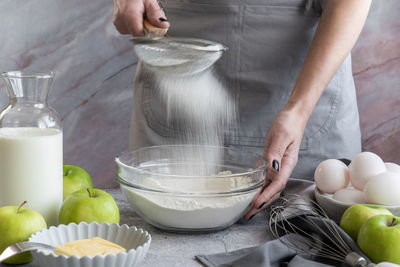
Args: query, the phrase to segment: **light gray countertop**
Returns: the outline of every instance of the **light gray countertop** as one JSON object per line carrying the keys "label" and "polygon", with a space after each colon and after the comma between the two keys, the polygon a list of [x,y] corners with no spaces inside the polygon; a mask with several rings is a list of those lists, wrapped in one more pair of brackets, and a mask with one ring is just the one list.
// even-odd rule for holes
{"label": "light gray countertop", "polygon": [[[147,223],[135,213],[123,194],[119,189],[111,189],[106,190],[115,198],[120,210],[120,223],[142,228],[148,231],[152,236],[152,242],[148,253],[142,265],[144,267],[168,266],[172,267],[176,266],[195,267],[203,266],[194,259],[194,255],[205,254],[211,254],[232,251],[242,248],[256,246],[264,243],[273,238],[268,230],[268,216],[265,211],[251,219],[251,221],[244,223],[238,223],[224,230],[212,233],[204,234],[177,234],[165,232],[153,227]],[[34,263],[18,266],[40,267]],[[0,264],[0,267],[11,266]]]}

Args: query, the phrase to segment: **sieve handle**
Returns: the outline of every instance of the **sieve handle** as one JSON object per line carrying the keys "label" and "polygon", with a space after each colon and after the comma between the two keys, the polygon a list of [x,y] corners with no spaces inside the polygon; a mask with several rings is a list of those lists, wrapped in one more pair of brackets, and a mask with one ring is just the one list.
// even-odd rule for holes
{"label": "sieve handle", "polygon": [[163,36],[167,34],[168,28],[163,28],[157,27],[153,25],[146,19],[144,19],[143,22],[143,26],[146,33],[152,36]]}

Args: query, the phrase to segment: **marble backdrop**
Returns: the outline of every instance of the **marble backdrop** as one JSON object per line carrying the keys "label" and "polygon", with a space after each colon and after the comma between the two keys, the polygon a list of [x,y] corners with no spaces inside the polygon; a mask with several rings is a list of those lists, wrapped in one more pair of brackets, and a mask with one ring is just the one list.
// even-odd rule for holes
{"label": "marble backdrop", "polygon": [[370,13],[365,26],[352,54],[353,58],[353,74],[356,82],[358,104],[359,108],[361,125],[363,150],[372,151],[378,154],[386,161],[400,163],[400,22],[399,18],[400,12],[400,1],[395,0],[379,1],[374,0],[371,8]]}
{"label": "marble backdrop", "polygon": [[[0,71],[27,69],[32,70],[54,70],[56,74],[49,97],[49,104],[62,116],[64,131],[64,163],[78,165],[86,169],[91,174],[96,187],[116,187],[114,157],[124,150],[128,148],[129,127],[132,104],[132,86],[137,61],[127,37],[119,35],[112,24],[112,0],[1,0],[0,5],[1,22],[0,27]],[[353,61],[359,105],[363,138],[363,149],[379,153],[385,161],[400,162],[400,60],[400,1],[392,0],[374,1],[366,26],[353,52]],[[0,108],[2,109],[8,104],[8,97],[0,84]]]}
{"label": "marble backdrop", "polygon": [[[97,187],[116,187],[114,157],[128,147],[130,117],[132,106],[132,85],[137,61],[127,36],[121,36],[115,29],[112,23],[112,0],[1,0],[0,5],[0,13],[2,13],[2,22],[0,26],[0,71],[19,69],[42,70],[54,70],[56,74],[49,97],[49,103],[63,119],[64,147],[64,164],[72,164],[84,167],[91,175]],[[3,108],[8,101],[5,90],[1,89],[0,104]]]}

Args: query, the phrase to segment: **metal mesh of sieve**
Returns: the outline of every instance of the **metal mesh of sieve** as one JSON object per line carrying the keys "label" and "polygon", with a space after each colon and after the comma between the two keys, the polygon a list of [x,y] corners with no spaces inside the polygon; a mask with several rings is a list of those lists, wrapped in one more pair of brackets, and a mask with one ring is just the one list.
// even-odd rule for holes
{"label": "metal mesh of sieve", "polygon": [[189,75],[201,72],[207,69],[215,63],[222,55],[223,51],[227,50],[227,48],[221,44],[202,39],[159,37],[140,37],[132,39],[135,51],[140,60],[149,66],[156,69],[159,72],[168,72],[176,74]]}

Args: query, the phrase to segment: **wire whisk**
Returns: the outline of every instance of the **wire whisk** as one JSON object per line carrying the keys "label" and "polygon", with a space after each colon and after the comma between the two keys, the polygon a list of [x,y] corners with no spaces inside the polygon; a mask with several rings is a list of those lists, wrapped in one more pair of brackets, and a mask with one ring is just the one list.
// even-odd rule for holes
{"label": "wire whisk", "polygon": [[271,233],[284,244],[295,251],[328,259],[344,263],[354,267],[366,267],[375,266],[368,263],[355,246],[350,247],[345,241],[340,233],[341,229],[330,219],[322,208],[314,201],[309,198],[298,195],[288,195],[284,197],[281,197],[271,209],[269,225]]}

